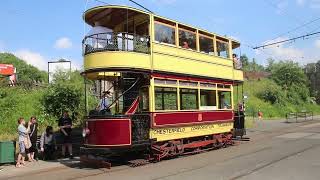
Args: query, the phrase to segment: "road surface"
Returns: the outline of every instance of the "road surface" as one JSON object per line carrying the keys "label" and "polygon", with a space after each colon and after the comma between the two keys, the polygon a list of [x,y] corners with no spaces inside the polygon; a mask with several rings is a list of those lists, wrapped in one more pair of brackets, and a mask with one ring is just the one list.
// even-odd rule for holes
{"label": "road surface", "polygon": [[252,140],[248,142],[242,142],[238,145],[226,148],[189,156],[182,157],[142,166],[134,168],[123,165],[114,167],[110,170],[98,169],[80,169],[77,161],[60,160],[59,162],[45,162],[41,161],[31,164],[22,169],[16,169],[12,167],[0,167],[0,179],[4,179],[25,180],[29,179],[36,180],[66,179],[115,180],[124,180],[126,179],[135,180],[205,180],[209,179],[252,180],[286,179],[290,180],[301,179],[320,179],[320,120],[307,121],[298,123],[286,123],[282,120],[273,120],[256,123],[253,129],[248,130],[248,135]]}

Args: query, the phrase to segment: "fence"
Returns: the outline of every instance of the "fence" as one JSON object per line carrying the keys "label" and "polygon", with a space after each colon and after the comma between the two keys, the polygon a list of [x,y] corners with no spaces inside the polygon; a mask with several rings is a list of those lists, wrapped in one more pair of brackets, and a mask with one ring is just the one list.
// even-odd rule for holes
{"label": "fence", "polygon": [[292,120],[295,120],[296,124],[297,123],[299,119],[306,120],[309,118],[312,120],[313,120],[313,112],[311,111],[303,111],[301,112],[291,112],[286,114],[286,122],[289,123],[291,119]]}

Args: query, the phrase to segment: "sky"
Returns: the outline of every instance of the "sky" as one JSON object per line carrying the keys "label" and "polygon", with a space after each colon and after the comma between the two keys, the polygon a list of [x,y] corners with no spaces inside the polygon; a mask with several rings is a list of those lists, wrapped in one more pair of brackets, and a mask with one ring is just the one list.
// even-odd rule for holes
{"label": "sky", "polygon": [[[238,40],[242,43],[241,49],[237,50],[237,54],[246,54],[250,59],[255,58],[258,63],[265,65],[269,57],[278,60],[287,60],[291,59],[303,65],[307,63],[314,62],[320,59],[320,34],[288,43],[270,47],[259,50],[254,50],[251,48],[268,42],[273,42],[290,38],[314,32],[320,31],[320,0],[215,0],[135,0],[159,15],[201,28],[222,35],[226,35],[234,38]],[[54,61],[62,58],[71,60],[73,68],[77,69],[81,69],[83,64],[82,49],[81,43],[84,36],[91,28],[83,23],[82,16],[84,10],[91,7],[105,4],[94,0],[0,0],[0,52],[9,52],[14,54],[29,63],[43,70],[47,70],[47,61]],[[127,0],[99,0],[111,4],[136,6]]]}

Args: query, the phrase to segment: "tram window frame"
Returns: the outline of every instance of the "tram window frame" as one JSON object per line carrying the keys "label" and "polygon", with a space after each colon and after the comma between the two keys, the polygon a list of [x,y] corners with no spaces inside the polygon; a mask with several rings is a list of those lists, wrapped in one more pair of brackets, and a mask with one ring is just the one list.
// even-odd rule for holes
{"label": "tram window frame", "polygon": [[[210,55],[214,55],[215,50],[214,45],[214,39],[215,38],[211,37],[201,34],[199,34],[199,47],[200,45],[199,50],[200,52],[205,53]],[[210,47],[209,49],[210,45],[207,47],[205,49],[203,45],[204,41],[205,40],[206,40],[211,43],[211,49]]]}
{"label": "tram window frame", "polygon": [[[182,28],[179,27],[178,29],[179,41],[179,46],[180,48],[192,50],[197,51],[197,37],[196,32],[195,32]],[[189,43],[188,44],[188,48],[184,47],[183,44],[185,42]],[[184,35],[181,33],[184,33],[186,37],[186,38],[184,41],[181,36]],[[192,33],[193,38],[191,39],[187,37],[187,36],[191,35]]]}
{"label": "tram window frame", "polygon": [[216,84],[206,83],[200,83],[200,88],[214,88],[214,89],[218,86]]}
{"label": "tram window frame", "polygon": [[156,84],[163,85],[173,85],[173,86],[177,85],[178,81],[177,83],[177,80],[165,79],[154,79],[154,83]]}
{"label": "tram window frame", "polygon": [[198,87],[198,82],[190,81],[179,81],[179,86],[188,87],[194,88]]}
{"label": "tram window frame", "polygon": [[[154,101],[155,106],[155,110],[178,110],[178,103],[177,88],[171,87],[165,87],[155,86],[154,95],[155,103]],[[173,95],[174,98],[175,96],[175,101],[165,101],[165,96],[169,96],[167,95]],[[161,95],[161,108],[157,108],[159,107],[157,104],[157,95]],[[168,107],[172,107],[170,106],[174,107],[175,105],[175,108],[166,108]],[[164,91],[165,89],[170,91]],[[174,103],[174,104],[171,103],[175,102]],[[158,90],[161,89],[160,91]]]}
{"label": "tram window frame", "polygon": [[[212,90],[200,89],[200,110],[216,110],[217,108],[217,103],[216,90]],[[207,94],[207,98],[206,96]]]}
{"label": "tram window frame", "polygon": [[230,55],[229,48],[229,43],[225,41],[217,39],[216,42],[216,46],[217,48],[216,53],[217,51],[217,56],[224,58],[229,58],[229,53]]}
{"label": "tram window frame", "polygon": [[139,108],[142,113],[144,111],[145,112],[149,111],[149,87],[142,87],[140,90],[139,94],[140,98]]}
{"label": "tram window frame", "polygon": [[231,89],[231,85],[229,84],[217,84],[217,88],[226,89]]}
{"label": "tram window frame", "polygon": [[[232,91],[226,91],[218,90],[218,97],[219,105],[219,109],[226,110],[231,110],[232,108]],[[224,101],[223,103],[221,98],[223,93],[224,96],[226,100],[226,98],[229,100],[229,102],[226,102],[228,103],[226,107],[224,104],[226,103]],[[228,94],[227,98],[225,95],[227,92]]]}
{"label": "tram window frame", "polygon": [[[199,100],[198,91],[200,90],[196,89],[184,88],[179,88],[180,100],[180,110],[199,110]],[[192,102],[196,105],[194,106],[185,106],[188,104],[184,101],[189,101],[185,98],[189,96],[184,96],[186,95],[193,95],[195,98],[194,102]],[[194,92],[191,92],[192,91]],[[190,99],[190,96],[189,97]]]}
{"label": "tram window frame", "polygon": [[[160,22],[156,21],[154,23],[154,40],[157,42],[166,44],[175,46],[176,44],[176,30],[174,26]],[[156,28],[160,28],[159,27],[169,28],[173,31],[171,31],[172,35],[171,40],[169,38],[167,42],[162,39],[158,39],[159,36],[160,38],[159,32],[156,31],[160,30]],[[168,32],[162,31],[166,33]],[[163,37],[162,35],[161,37]]]}

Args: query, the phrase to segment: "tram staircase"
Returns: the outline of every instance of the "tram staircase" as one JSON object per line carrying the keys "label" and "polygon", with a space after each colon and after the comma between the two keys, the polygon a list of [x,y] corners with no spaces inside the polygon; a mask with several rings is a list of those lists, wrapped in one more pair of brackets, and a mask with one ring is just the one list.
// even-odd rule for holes
{"label": "tram staircase", "polygon": [[[136,145],[147,145],[149,142],[149,131],[148,131],[150,127],[150,118],[149,114],[145,114],[137,113],[133,115],[131,115],[132,127],[132,142],[133,146]],[[124,113],[128,110],[139,95],[139,90],[141,86],[145,84],[144,78],[138,75],[139,76],[135,76],[131,74],[130,73],[130,77],[125,77],[123,78],[122,87],[124,89],[124,93],[126,90],[127,92],[123,94],[123,113]]]}

